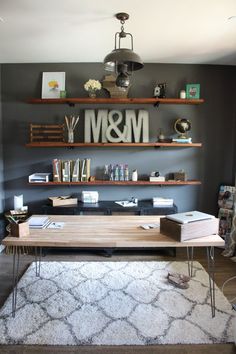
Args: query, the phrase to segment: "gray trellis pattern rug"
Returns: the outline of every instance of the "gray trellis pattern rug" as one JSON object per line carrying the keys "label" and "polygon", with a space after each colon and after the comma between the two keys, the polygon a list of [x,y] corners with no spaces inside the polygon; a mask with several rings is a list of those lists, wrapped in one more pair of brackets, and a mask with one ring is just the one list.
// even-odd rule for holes
{"label": "gray trellis pattern rug", "polygon": [[230,304],[217,287],[216,292],[216,302],[217,306],[215,319],[211,317],[208,276],[204,269],[198,262],[194,262],[194,277],[190,281],[189,289],[179,289],[168,283],[166,279],[168,271],[173,272],[187,273],[187,263],[183,262],[42,262],[40,278],[35,276],[35,266],[33,262],[19,282],[17,311],[14,319],[11,314],[11,294],[0,312],[0,344],[74,345],[141,345],[164,344],[193,343],[219,343],[233,342],[233,314]]}

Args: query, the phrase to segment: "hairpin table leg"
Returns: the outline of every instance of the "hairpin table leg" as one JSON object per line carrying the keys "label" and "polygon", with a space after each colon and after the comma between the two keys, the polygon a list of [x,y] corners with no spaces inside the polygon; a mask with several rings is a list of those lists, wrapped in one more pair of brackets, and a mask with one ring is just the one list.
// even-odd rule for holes
{"label": "hairpin table leg", "polygon": [[38,247],[35,247],[35,269],[36,277],[39,277],[40,275],[41,265],[42,251],[42,247],[39,247],[39,253],[38,251]]}
{"label": "hairpin table leg", "polygon": [[194,248],[192,247],[187,247],[187,251],[188,265],[188,273],[191,278],[193,275],[193,258]]}
{"label": "hairpin table leg", "polygon": [[17,246],[13,246],[13,274],[12,281],[13,285],[12,300],[12,314],[14,318],[15,316],[17,300],[17,292],[18,282],[19,268],[20,252],[17,248]]}
{"label": "hairpin table leg", "polygon": [[212,245],[211,247],[207,247],[207,253],[208,265],[209,283],[210,293],[211,305],[212,317],[215,317],[215,267],[214,252],[214,248]]}

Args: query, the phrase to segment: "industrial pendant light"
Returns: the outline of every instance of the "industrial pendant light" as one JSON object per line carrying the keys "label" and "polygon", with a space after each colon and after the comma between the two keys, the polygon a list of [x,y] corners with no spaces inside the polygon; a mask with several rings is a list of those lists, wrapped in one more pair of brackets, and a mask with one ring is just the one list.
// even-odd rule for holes
{"label": "industrial pendant light", "polygon": [[130,83],[130,80],[128,70],[128,65],[126,64],[118,64],[117,69],[118,75],[116,81],[116,86],[121,87],[128,88]]}
{"label": "industrial pendant light", "polygon": [[[138,54],[133,51],[133,38],[132,34],[124,31],[124,24],[127,19],[128,21],[129,15],[126,13],[120,13],[116,14],[116,19],[120,20],[121,26],[121,32],[116,32],[115,37],[115,46],[114,50],[105,57],[104,62],[105,70],[110,71],[115,71],[118,75],[117,80],[117,84],[122,87],[126,87],[127,83],[129,80],[129,74],[133,71],[137,70],[142,69],[144,65],[141,59]],[[121,39],[125,38],[129,36],[131,40],[131,48],[121,48]]]}

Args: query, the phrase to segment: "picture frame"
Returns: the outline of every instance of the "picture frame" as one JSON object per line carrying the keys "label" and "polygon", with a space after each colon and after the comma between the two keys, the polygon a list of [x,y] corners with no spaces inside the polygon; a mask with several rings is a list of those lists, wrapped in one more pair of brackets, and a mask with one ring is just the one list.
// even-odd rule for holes
{"label": "picture frame", "polygon": [[60,91],[65,91],[65,72],[43,72],[42,77],[42,99],[47,98],[60,98]]}
{"label": "picture frame", "polygon": [[199,99],[200,97],[200,84],[187,84],[186,87],[186,98],[189,99]]}

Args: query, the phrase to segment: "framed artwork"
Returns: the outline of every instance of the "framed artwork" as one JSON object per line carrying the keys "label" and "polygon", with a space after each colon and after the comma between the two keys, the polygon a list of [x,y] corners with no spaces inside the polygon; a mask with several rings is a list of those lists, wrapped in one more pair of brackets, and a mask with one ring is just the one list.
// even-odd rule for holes
{"label": "framed artwork", "polygon": [[60,98],[60,91],[64,91],[65,89],[65,72],[43,72],[42,79],[42,98]]}
{"label": "framed artwork", "polygon": [[189,99],[199,99],[200,97],[200,84],[187,84],[186,87],[186,98]]}

